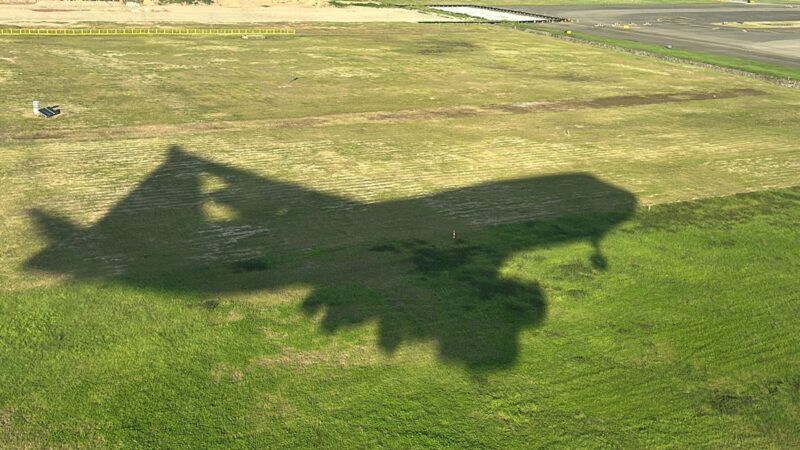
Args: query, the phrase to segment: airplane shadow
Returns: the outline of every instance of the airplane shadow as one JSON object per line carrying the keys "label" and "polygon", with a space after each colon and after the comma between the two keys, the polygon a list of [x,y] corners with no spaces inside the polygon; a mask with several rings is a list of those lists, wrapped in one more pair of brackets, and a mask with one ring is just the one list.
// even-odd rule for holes
{"label": "airplane shadow", "polygon": [[26,269],[68,275],[76,280],[111,279],[135,285],[214,294],[307,285],[314,289],[300,307],[306,315],[322,314],[321,331],[327,333],[373,321],[378,324],[378,346],[390,354],[407,341],[432,341],[437,344],[440,358],[472,368],[508,367],[517,360],[519,332],[541,323],[546,314],[546,296],[538,284],[503,278],[498,271],[513,253],[578,240],[588,240],[596,249],[589,262],[602,271],[609,266],[599,246],[604,235],[633,214],[637,199],[630,193],[587,174],[573,173],[497,182],[441,192],[427,197],[374,203],[363,203],[260,176],[193,155],[174,145],[161,165],[96,222],[85,228],[68,219],[36,208],[29,213],[50,244],[26,262]]}

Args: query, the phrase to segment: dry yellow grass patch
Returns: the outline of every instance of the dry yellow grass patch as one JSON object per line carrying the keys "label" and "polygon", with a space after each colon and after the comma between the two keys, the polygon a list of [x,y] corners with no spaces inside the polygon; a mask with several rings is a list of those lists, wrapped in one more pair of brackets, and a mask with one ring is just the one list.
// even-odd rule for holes
{"label": "dry yellow grass patch", "polygon": [[282,367],[289,368],[324,366],[329,367],[367,367],[389,362],[388,358],[384,355],[373,345],[349,346],[341,345],[321,350],[301,351],[287,349],[282,355],[259,357],[253,361],[253,365],[268,368]]}

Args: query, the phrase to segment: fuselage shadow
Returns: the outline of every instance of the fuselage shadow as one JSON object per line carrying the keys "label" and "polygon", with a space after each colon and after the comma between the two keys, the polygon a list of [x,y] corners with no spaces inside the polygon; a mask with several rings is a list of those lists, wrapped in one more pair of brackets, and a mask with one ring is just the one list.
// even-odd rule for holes
{"label": "fuselage shadow", "polygon": [[637,199],[630,193],[587,174],[572,173],[490,183],[442,192],[428,197],[373,203],[363,203],[275,180],[200,158],[176,146],[169,149],[166,161],[90,227],[80,227],[68,218],[37,209],[29,212],[50,244],[26,262],[26,269],[69,275],[76,280],[109,279],[140,286],[191,291],[207,295],[305,285],[313,290],[300,306],[305,315],[322,314],[321,329],[328,333],[374,320],[378,325],[378,346],[390,354],[406,341],[435,340],[441,358],[473,368],[509,367],[519,356],[519,332],[542,323],[547,311],[546,295],[537,283],[505,279],[498,271],[513,253],[584,239],[596,248],[589,262],[599,271],[608,267],[599,245],[604,236],[634,213]]}

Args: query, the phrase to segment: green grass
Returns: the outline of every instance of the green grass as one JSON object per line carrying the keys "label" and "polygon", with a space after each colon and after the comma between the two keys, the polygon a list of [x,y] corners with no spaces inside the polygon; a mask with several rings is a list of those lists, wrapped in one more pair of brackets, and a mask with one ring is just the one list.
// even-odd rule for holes
{"label": "green grass", "polygon": [[[518,252],[502,265],[503,278],[539,283],[546,294],[549,312],[541,324],[520,330],[516,363],[501,370],[471,370],[438,359],[429,341],[407,342],[393,355],[383,354],[376,341],[376,322],[356,323],[330,335],[320,334],[320,324],[301,310],[302,294],[264,292],[249,301],[177,291],[136,287],[120,281],[69,283],[5,295],[0,305],[2,440],[8,447],[183,447],[213,446],[438,447],[623,446],[792,447],[800,438],[796,426],[800,402],[800,363],[799,359],[800,273],[797,252],[800,191],[794,189],[664,206],[641,211],[606,240],[609,269],[600,272],[587,263],[588,245],[578,243]],[[392,286],[376,291],[361,283],[330,284],[325,295],[340,297],[353,317],[375,312],[404,321],[391,304],[411,292],[456,306],[448,295],[476,296],[478,292],[464,291],[459,274],[493,267],[481,267],[481,258],[516,239],[526,240],[528,234],[553,232],[545,222],[486,229],[464,238],[476,253],[470,264],[432,275],[423,266],[383,275],[381,283]],[[436,316],[436,325],[469,338],[477,330],[468,323],[450,323],[462,315],[454,308],[451,316]],[[355,258],[375,258],[370,248],[358,247],[319,256],[347,265]],[[433,319],[420,308],[419,325]],[[437,246],[447,250],[455,245],[443,239]],[[236,283],[235,274],[219,282]]]}
{"label": "green grass", "polygon": [[[297,37],[254,41],[220,37],[9,38],[0,40],[0,378],[0,446],[11,448],[383,447],[795,447],[800,397],[798,260],[800,93],[761,81],[494,27],[395,25],[301,26]],[[64,115],[52,120],[32,118],[29,109],[33,98],[63,107]]]}
{"label": "green grass", "polygon": [[[611,45],[627,49],[642,51],[657,55],[694,61],[737,70],[784,79],[795,80],[800,80],[800,70],[778,65],[727,56],[680,49],[668,49],[662,46],[621,39],[603,37],[579,32],[572,32],[571,37],[591,42]],[[538,26],[524,25],[516,25],[520,29],[529,28],[562,35],[563,31],[555,31]]]}

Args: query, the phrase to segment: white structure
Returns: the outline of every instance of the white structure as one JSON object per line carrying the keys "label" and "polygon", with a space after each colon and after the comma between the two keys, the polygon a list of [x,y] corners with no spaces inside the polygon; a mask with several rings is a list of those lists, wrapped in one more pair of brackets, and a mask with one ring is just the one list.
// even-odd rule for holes
{"label": "white structure", "polygon": [[519,13],[513,11],[467,6],[434,6],[430,8],[453,13],[457,13],[487,20],[502,21],[543,22],[550,20],[545,17]]}
{"label": "white structure", "polygon": [[39,111],[40,107],[39,102],[38,100],[34,100],[32,104],[33,115],[38,116],[40,115]]}

